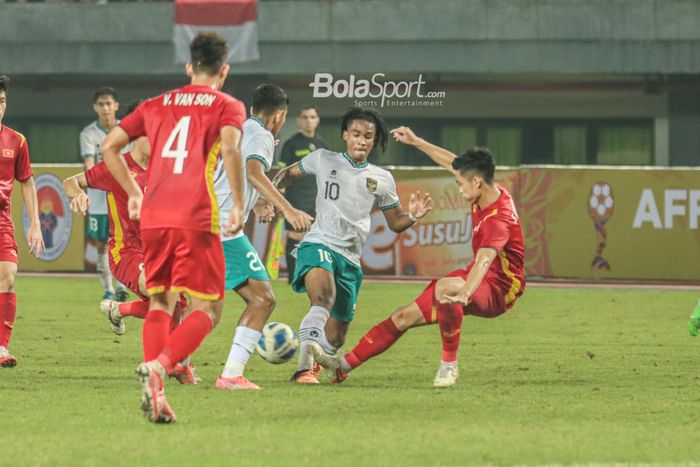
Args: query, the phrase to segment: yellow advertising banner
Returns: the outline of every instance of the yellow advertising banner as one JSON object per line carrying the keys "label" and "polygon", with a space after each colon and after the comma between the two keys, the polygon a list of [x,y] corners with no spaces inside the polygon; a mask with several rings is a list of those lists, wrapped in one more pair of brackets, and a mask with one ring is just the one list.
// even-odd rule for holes
{"label": "yellow advertising banner", "polygon": [[580,168],[529,167],[521,169],[521,187],[518,202],[525,235],[526,255],[526,273],[531,276],[594,279],[638,279],[700,282],[700,270],[697,265],[700,254],[700,170],[688,169]]}
{"label": "yellow advertising banner", "polygon": [[85,267],[84,257],[85,241],[84,217],[80,216],[72,216],[69,201],[62,189],[62,180],[83,170],[82,164],[64,164],[58,165],[38,164],[32,166],[37,190],[41,229],[46,249],[38,259],[29,253],[26,235],[29,224],[19,182],[15,182],[12,198],[12,214],[19,257],[19,270],[24,271],[83,271]]}

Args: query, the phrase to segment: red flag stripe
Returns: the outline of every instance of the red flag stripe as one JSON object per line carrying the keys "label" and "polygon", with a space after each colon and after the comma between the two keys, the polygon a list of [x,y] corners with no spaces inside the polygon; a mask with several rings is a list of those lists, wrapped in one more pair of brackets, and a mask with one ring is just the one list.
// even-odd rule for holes
{"label": "red flag stripe", "polygon": [[256,21],[257,13],[257,0],[177,0],[175,4],[175,24],[181,24],[203,26],[233,26],[242,24],[247,22]]}

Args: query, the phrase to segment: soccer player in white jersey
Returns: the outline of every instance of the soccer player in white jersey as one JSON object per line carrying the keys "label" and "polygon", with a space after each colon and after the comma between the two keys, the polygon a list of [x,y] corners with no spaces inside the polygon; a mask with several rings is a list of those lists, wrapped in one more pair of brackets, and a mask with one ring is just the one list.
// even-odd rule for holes
{"label": "soccer player in white jersey", "polygon": [[360,264],[360,256],[370,229],[370,215],[375,204],[382,210],[390,229],[398,233],[406,230],[431,210],[431,199],[427,193],[422,197],[420,192],[411,195],[407,212],[403,211],[396,190],[396,184],[390,172],[367,162],[367,158],[375,146],[385,150],[388,137],[388,132],[382,119],[373,110],[351,107],[342,118],[341,129],[342,137],[346,144],[346,151],[342,153],[321,149],[309,154],[299,162],[281,171],[275,179],[278,187],[286,187],[292,180],[305,175],[315,175],[318,189],[316,200],[316,220],[297,250],[297,264],[292,286],[296,292],[306,292],[312,305],[300,324],[300,355],[297,369],[291,380],[300,383],[319,384],[317,377],[320,369],[314,365],[311,345],[317,343],[329,354],[333,354],[344,344],[350,323],[353,319],[358,295],[363,276]]}
{"label": "soccer player in white jersey", "polygon": [[[94,240],[97,250],[97,270],[101,284],[104,290],[103,299],[125,301],[128,297],[125,286],[118,283],[116,294],[113,285],[107,250],[107,243],[109,239],[109,225],[106,192],[88,187],[89,206],[87,235]],[[119,106],[116,93],[112,87],[102,87],[95,90],[93,108],[99,119],[84,128],[80,133],[80,151],[86,170],[90,169],[102,160],[100,145],[106,136],[119,122],[116,117]]]}
{"label": "soccer player in white jersey", "polygon": [[[233,237],[221,236],[226,264],[225,289],[236,291],[246,303],[246,307],[238,323],[229,355],[222,374],[215,383],[216,388],[225,390],[246,389],[260,389],[245,378],[243,372],[250,356],[254,351],[264,325],[275,307],[276,301],[270,282],[270,278],[256,250],[242,231]],[[244,219],[247,220],[249,213],[260,200],[260,193],[264,198],[263,204],[270,203],[281,212],[290,224],[298,231],[307,231],[313,219],[306,213],[292,207],[266,176],[273,162],[275,136],[285,123],[288,106],[288,96],[280,87],[265,83],[254,90],[250,118],[244,122],[241,154],[244,159]],[[233,205],[231,190],[220,163],[215,176],[215,189],[220,209],[220,219],[225,222]]]}

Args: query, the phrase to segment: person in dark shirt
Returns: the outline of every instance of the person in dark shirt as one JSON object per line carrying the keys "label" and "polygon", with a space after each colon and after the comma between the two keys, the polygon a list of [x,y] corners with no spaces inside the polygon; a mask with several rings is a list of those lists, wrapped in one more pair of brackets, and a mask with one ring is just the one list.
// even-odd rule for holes
{"label": "person in dark shirt", "polygon": [[[280,163],[282,167],[296,163],[304,157],[318,149],[327,148],[325,141],[315,133],[320,121],[318,110],[316,106],[307,104],[302,106],[297,118],[297,125],[300,131],[285,142],[281,150]],[[317,192],[315,177],[305,177],[286,188],[285,196],[292,206],[305,212],[315,217],[315,200]],[[285,250],[288,278],[288,283],[292,282],[296,260],[291,254],[303,237],[305,232],[296,232],[290,224],[285,222],[287,237]]]}

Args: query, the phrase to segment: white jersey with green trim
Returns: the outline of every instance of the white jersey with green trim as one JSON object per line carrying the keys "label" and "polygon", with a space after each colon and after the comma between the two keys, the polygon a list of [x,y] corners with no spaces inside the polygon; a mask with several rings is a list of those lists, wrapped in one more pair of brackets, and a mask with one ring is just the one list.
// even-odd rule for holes
{"label": "white jersey with green trim", "polygon": [[[263,122],[254,116],[244,121],[241,148],[243,160],[244,200],[243,213],[245,222],[259,197],[259,193],[246,179],[246,162],[253,159],[260,161],[264,166],[265,173],[270,170],[274,155],[274,135],[266,129]],[[223,227],[227,224],[229,213],[233,206],[231,191],[223,166],[221,159],[217,165],[214,176],[214,187],[218,202],[220,212],[221,236],[222,240],[237,238],[244,235],[242,231],[234,237],[223,237]]]}
{"label": "white jersey with green trim", "polygon": [[[81,158],[93,157],[95,165],[103,160],[100,148],[101,143],[108,133],[100,126],[98,121],[96,121],[82,129],[79,136],[80,142],[80,150]],[[107,215],[108,211],[106,197],[106,192],[88,187],[87,192],[90,200],[89,207],[89,214],[98,215]]]}
{"label": "white jersey with green trim", "polygon": [[359,266],[362,250],[370,230],[371,212],[375,203],[380,209],[385,210],[400,206],[395,180],[389,171],[366,162],[358,164],[346,153],[337,153],[323,148],[305,156],[298,165],[303,173],[315,176],[318,190],[316,200],[316,218],[309,232],[305,235],[303,242],[324,244]]}

